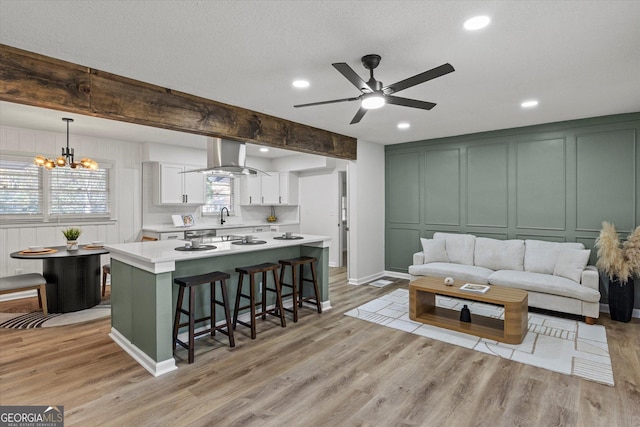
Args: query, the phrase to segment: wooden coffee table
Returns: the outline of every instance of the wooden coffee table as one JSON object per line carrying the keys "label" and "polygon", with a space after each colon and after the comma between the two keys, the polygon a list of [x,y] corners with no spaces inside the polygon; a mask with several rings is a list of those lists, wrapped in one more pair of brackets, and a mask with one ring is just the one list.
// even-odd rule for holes
{"label": "wooden coffee table", "polygon": [[[453,286],[444,286],[444,278],[430,277],[424,277],[411,282],[409,288],[409,316],[411,320],[511,344],[520,344],[526,335],[528,327],[528,296],[527,291],[494,285],[490,285],[490,290],[483,294],[458,290],[466,282],[460,281],[455,281]],[[436,294],[496,305],[504,306],[504,320],[487,317],[471,313],[471,322],[461,322],[459,311],[436,306]]]}

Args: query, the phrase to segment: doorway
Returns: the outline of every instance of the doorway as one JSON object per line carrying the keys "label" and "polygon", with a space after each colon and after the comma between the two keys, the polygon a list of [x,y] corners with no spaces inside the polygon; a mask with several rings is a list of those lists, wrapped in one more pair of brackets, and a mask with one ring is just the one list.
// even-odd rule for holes
{"label": "doorway", "polygon": [[338,267],[347,267],[347,274],[348,272],[348,234],[349,229],[348,222],[349,214],[348,210],[347,177],[347,171],[340,171],[338,174],[338,190],[339,220],[338,224],[339,230],[339,246]]}

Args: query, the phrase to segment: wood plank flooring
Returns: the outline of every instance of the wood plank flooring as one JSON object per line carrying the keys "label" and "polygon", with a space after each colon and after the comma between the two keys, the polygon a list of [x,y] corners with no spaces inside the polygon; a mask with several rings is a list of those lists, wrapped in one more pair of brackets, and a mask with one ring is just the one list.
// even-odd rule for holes
{"label": "wood plank flooring", "polygon": [[[0,329],[0,405],[64,405],[66,426],[474,426],[640,426],[640,319],[626,324],[611,321],[606,313],[597,322],[606,325],[616,386],[610,387],[514,362],[344,316],[344,312],[399,287],[408,288],[407,280],[398,280],[384,288],[348,285],[345,269],[332,269],[330,277],[331,309],[319,315],[311,309],[303,309],[297,325],[288,317],[287,328],[281,328],[275,318],[258,322],[257,340],[249,340],[249,329],[238,326],[235,349],[228,348],[224,335],[197,340],[195,364],[187,365],[185,349],[177,352],[178,370],[154,379],[109,338],[110,321],[106,319],[68,326],[27,331]],[[25,301],[0,303],[2,312]]]}

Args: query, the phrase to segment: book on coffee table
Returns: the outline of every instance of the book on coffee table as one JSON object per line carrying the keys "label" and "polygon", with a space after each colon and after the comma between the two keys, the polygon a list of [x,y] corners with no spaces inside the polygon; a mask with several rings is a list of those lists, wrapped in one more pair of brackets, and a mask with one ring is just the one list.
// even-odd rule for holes
{"label": "book on coffee table", "polygon": [[467,283],[459,288],[461,289],[459,290],[465,291],[483,294],[487,292],[490,288],[490,287],[486,285],[474,284]]}

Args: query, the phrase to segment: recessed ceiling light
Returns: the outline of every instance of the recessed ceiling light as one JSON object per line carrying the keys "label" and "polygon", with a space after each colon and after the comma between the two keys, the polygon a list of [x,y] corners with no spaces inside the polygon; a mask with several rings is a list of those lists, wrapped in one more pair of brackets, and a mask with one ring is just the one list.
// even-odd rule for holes
{"label": "recessed ceiling light", "polygon": [[521,103],[521,107],[524,108],[532,108],[537,106],[538,105],[538,101],[536,100],[529,100]]}
{"label": "recessed ceiling light", "polygon": [[270,150],[267,148],[263,147],[258,151],[263,152],[267,152]]}
{"label": "recessed ceiling light", "polygon": [[471,18],[464,22],[464,28],[468,30],[478,30],[483,28],[487,26],[491,21],[490,17],[486,16],[477,16],[472,18]]}
{"label": "recessed ceiling light", "polygon": [[305,88],[309,87],[310,84],[309,81],[305,80],[296,80],[294,81],[293,81],[292,85],[297,88]]}
{"label": "recessed ceiling light", "polygon": [[407,122],[401,122],[397,124],[397,128],[402,130],[406,130],[406,129],[410,128],[410,124]]}

